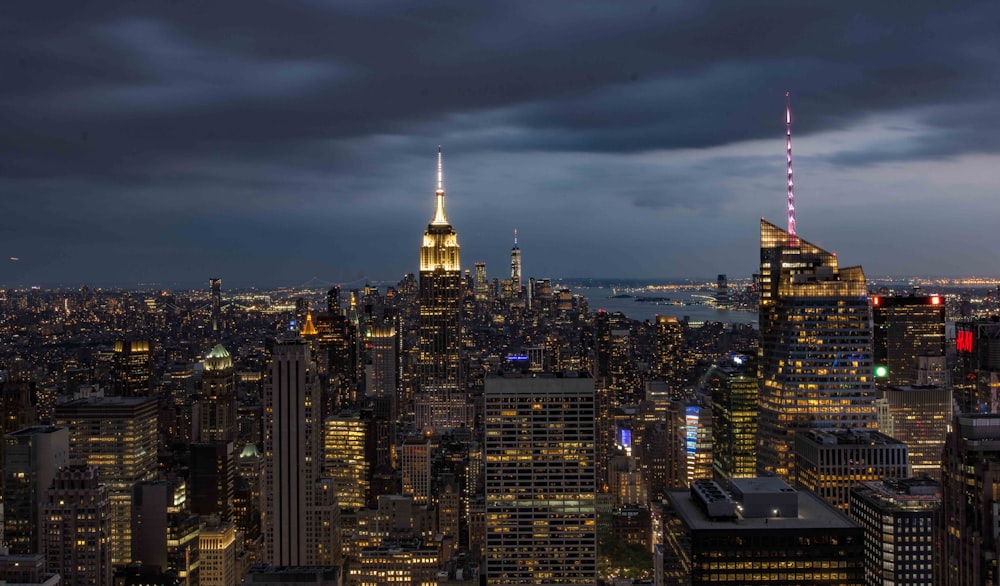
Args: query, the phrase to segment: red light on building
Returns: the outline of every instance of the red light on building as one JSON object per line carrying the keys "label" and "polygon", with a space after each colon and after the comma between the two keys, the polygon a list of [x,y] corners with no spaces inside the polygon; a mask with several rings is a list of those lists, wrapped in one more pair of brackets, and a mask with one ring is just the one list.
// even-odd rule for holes
{"label": "red light on building", "polygon": [[873,297],[873,305],[877,306],[880,305],[880,297]]}
{"label": "red light on building", "polygon": [[971,331],[961,330],[957,332],[956,343],[956,351],[970,353],[973,351],[973,332]]}
{"label": "red light on building", "polygon": [[932,296],[931,299],[931,304],[934,305],[939,305],[941,302],[941,298],[938,296]]}

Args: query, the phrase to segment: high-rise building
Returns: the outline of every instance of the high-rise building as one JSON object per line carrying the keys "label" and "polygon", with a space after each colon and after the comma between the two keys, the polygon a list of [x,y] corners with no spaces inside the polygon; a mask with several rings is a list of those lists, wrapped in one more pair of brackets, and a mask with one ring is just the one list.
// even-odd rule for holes
{"label": "high-rise building", "polygon": [[187,488],[182,480],[156,480],[136,483],[134,488],[133,509],[132,558],[143,565],[157,567],[163,571],[173,571],[186,583],[198,583],[199,570],[199,537],[201,524],[197,515],[192,514],[188,506]]}
{"label": "high-rise building", "polygon": [[417,383],[419,390],[424,392],[434,389],[461,389],[460,359],[462,278],[457,233],[445,216],[442,162],[440,148],[438,154],[438,180],[435,213],[424,233],[420,256],[419,291],[419,338],[417,352]]}
{"label": "high-rise building", "polygon": [[683,448],[683,456],[685,467],[684,479],[687,486],[698,480],[713,478],[713,409],[710,396],[699,394],[694,398],[684,402],[677,411],[679,419],[678,424],[679,440]]}
{"label": "high-rise building", "polygon": [[232,442],[236,440],[238,431],[234,363],[229,353],[221,344],[217,344],[205,358],[200,397],[198,404],[199,415],[193,436],[194,442]]}
{"label": "high-rise building", "polygon": [[870,316],[865,277],[861,267],[840,268],[836,256],[762,219],[761,224],[761,283],[759,313],[760,347],[759,354],[760,414],[758,434],[758,470],[763,475],[774,475],[795,483],[794,435],[812,428],[847,428],[874,427],[876,423]]}
{"label": "high-rise building", "polygon": [[719,480],[734,478],[750,478],[756,476],[756,456],[757,422],[759,404],[755,361],[740,357],[734,357],[726,362],[713,366],[705,376],[710,386],[712,405],[712,465],[714,477]]}
{"label": "high-rise building", "polygon": [[797,491],[777,477],[732,479],[730,493],[713,480],[699,480],[688,490],[668,491],[669,508],[664,554],[670,556],[672,563],[658,563],[674,579],[687,584],[722,584],[743,585],[753,583],[831,585],[864,585],[862,527],[809,491]]}
{"label": "high-rise building", "polygon": [[221,317],[221,300],[222,282],[220,278],[211,278],[209,283],[210,285],[210,302],[212,325],[212,332],[218,332],[222,328]]}
{"label": "high-rise building", "polygon": [[797,477],[800,485],[810,490],[834,506],[846,511],[850,501],[850,490],[864,481],[905,478],[910,475],[908,452],[906,445],[877,431],[869,429],[844,430],[839,429],[801,431],[795,435],[795,456],[797,464]]}
{"label": "high-rise building", "polygon": [[522,284],[522,272],[521,251],[518,244],[517,235],[517,231],[515,228],[514,235],[514,243],[511,252],[511,276],[512,290],[515,295],[520,295]]}
{"label": "high-rise building", "polygon": [[130,397],[144,397],[149,395],[151,388],[151,354],[149,341],[143,340],[119,340],[115,342],[112,364],[112,382],[111,394],[115,396]]}
{"label": "high-rise building", "polygon": [[402,487],[403,493],[412,496],[414,503],[419,504],[429,504],[431,496],[431,470],[433,447],[430,439],[423,437],[413,437],[405,439],[401,447],[401,459]]}
{"label": "high-rise building", "polygon": [[952,430],[948,435],[942,459],[942,515],[938,535],[942,544],[942,557],[938,561],[943,573],[938,584],[956,584],[980,586],[996,584],[1000,575],[998,564],[1000,545],[996,528],[1000,525],[1000,514],[994,495],[1000,491],[1000,414],[964,414],[955,416]]}
{"label": "high-rise building", "polygon": [[204,516],[215,515],[224,520],[231,519],[233,504],[233,494],[236,463],[234,458],[232,442],[217,441],[190,444],[189,489],[189,509],[195,514]]}
{"label": "high-rise building", "polygon": [[490,287],[486,271],[486,263],[481,261],[477,261],[474,266],[475,266],[474,280],[475,284],[475,297],[476,301],[483,302],[490,300]]}
{"label": "high-rise building", "polygon": [[684,348],[684,336],[682,324],[673,316],[657,315],[655,324],[656,330],[656,342],[654,355],[655,367],[658,376],[672,387],[676,397],[684,377],[682,359]]}
{"label": "high-rise building", "polygon": [[301,338],[275,341],[267,381],[264,386],[265,430],[265,507],[262,518],[265,536],[263,559],[277,566],[337,565],[339,561],[339,510],[332,482],[322,477],[322,424],[319,418],[320,398],[315,364],[312,360],[308,344]]}
{"label": "high-rise building", "polygon": [[[15,358],[9,363],[6,379],[0,379],[0,417],[0,437],[34,424],[36,420],[35,399],[35,385],[32,379],[30,364],[21,358]],[[0,470],[2,470],[5,460],[5,442],[0,441]],[[2,498],[2,484],[4,475],[0,474],[0,498]]]}
{"label": "high-rise building", "polygon": [[534,375],[487,378],[485,388],[485,462],[486,520],[485,568],[487,585],[526,584],[593,585],[596,581],[596,528],[594,438],[594,382],[588,375],[576,376]]}
{"label": "high-rise building", "polygon": [[719,274],[717,280],[717,288],[715,298],[716,306],[722,308],[728,307],[729,301],[728,283],[726,274]]}
{"label": "high-rise building", "polygon": [[[945,299],[939,295],[923,296],[875,296],[871,298],[873,325],[873,357],[877,382],[881,386],[901,386],[917,384],[918,357],[941,357],[945,355]],[[884,377],[880,368],[885,367]]]}
{"label": "high-rise building", "polygon": [[46,490],[41,510],[42,518],[42,550],[50,571],[62,575],[66,586],[111,586],[112,580],[111,545],[111,512],[108,487],[99,481],[97,468],[85,465],[71,465],[62,467],[55,475],[51,487]]}
{"label": "high-rise building", "polygon": [[865,576],[867,586],[894,586],[898,584],[917,586],[931,586],[935,583],[936,551],[934,535],[941,507],[941,487],[937,482],[923,477],[880,481],[866,481],[851,491],[849,509],[851,518],[865,529]]}
{"label": "high-rise building", "polygon": [[238,573],[237,544],[237,531],[231,523],[225,523],[203,527],[199,535],[199,580],[200,586],[236,586],[242,578]]}
{"label": "high-rise building", "polygon": [[947,435],[951,427],[953,404],[951,389],[932,386],[891,386],[878,392],[879,399],[884,400],[888,408],[892,431],[886,433],[908,446],[910,463],[913,476],[929,476],[939,481],[941,477],[941,455]]}
{"label": "high-rise building", "polygon": [[956,323],[956,375],[954,379],[955,399],[961,413],[1000,413],[1000,322],[989,320],[987,321],[961,321]]}
{"label": "high-rise building", "polygon": [[3,469],[4,543],[12,554],[35,554],[41,551],[42,506],[45,491],[50,487],[59,467],[67,465],[69,449],[69,436],[66,427],[46,426],[31,426],[6,435],[4,439],[6,446],[6,461]]}
{"label": "high-rise building", "polygon": [[372,460],[370,436],[371,420],[362,418],[359,412],[346,412],[327,418],[324,422],[324,476],[332,478],[336,488],[339,506],[343,509],[360,509],[365,507],[370,495]]}
{"label": "high-rise building", "polygon": [[437,586],[440,554],[436,547],[426,545],[419,539],[408,539],[374,547],[363,548],[360,553],[360,558],[357,564],[353,564],[350,571],[351,575],[349,583],[359,586],[383,586],[388,585]]}
{"label": "high-rise building", "polygon": [[123,565],[131,562],[132,525],[131,521],[133,490],[135,483],[156,478],[158,440],[157,431],[157,400],[144,397],[95,397],[79,399],[57,405],[55,412],[56,424],[68,428],[70,439],[70,461],[86,463],[97,468],[100,481],[108,486],[112,518],[111,537],[112,565]]}

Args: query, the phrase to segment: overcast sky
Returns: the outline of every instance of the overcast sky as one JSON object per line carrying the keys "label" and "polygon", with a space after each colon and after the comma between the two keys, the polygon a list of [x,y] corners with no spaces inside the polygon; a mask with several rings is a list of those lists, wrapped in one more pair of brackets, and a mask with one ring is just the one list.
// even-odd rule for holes
{"label": "overcast sky", "polygon": [[443,144],[447,215],[459,234],[463,269],[483,259],[490,277],[508,277],[513,230],[519,229],[525,276],[661,278],[756,272],[759,217],[785,224],[784,92],[791,91],[798,234],[839,254],[842,265],[862,264],[868,275],[1000,275],[1000,2],[895,1],[473,1],[351,0],[80,2],[11,2],[0,23],[0,286],[51,284],[206,286],[208,277],[221,277],[225,287],[393,279],[417,270],[421,235],[433,214],[436,148]]}

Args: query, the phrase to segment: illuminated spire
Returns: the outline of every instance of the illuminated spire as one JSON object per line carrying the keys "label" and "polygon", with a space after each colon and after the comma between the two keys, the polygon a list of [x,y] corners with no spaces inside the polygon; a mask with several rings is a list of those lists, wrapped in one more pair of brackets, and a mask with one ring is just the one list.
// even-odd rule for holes
{"label": "illuminated spire", "polygon": [[786,92],[786,148],[787,170],[787,196],[788,224],[789,242],[790,246],[797,246],[796,224],[795,213],[794,188],[792,158],[791,125],[790,92]]}
{"label": "illuminated spire", "polygon": [[514,232],[514,247],[515,249],[518,248],[517,234],[517,230],[515,227]]}
{"label": "illuminated spire", "polygon": [[446,217],[444,209],[443,169],[442,158],[442,152],[440,144],[438,150],[437,184],[436,197],[436,208],[434,217],[431,222],[431,225],[448,225],[449,223]]}
{"label": "illuminated spire", "polygon": [[311,312],[309,312],[306,317],[306,321],[301,330],[300,334],[310,336],[318,334],[317,330],[314,325],[312,318]]}

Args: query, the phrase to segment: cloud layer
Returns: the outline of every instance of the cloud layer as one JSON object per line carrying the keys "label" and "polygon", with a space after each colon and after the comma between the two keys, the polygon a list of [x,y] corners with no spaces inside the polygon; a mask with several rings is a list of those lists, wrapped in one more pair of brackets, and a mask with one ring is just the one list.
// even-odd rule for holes
{"label": "cloud layer", "polygon": [[10,7],[0,25],[0,108],[0,202],[0,258],[19,257],[0,265],[0,285],[157,282],[194,286],[216,275],[235,285],[390,279],[415,270],[421,232],[432,214],[435,148],[444,144],[449,217],[459,233],[465,267],[484,259],[492,276],[503,276],[514,227],[519,228],[527,275],[673,277],[754,272],[757,217],[784,218],[783,91],[793,91],[799,231],[873,274],[995,274],[1000,240],[990,221],[997,209],[999,45],[994,40],[1000,5],[989,2],[668,2],[409,2],[382,0],[370,2],[65,2],[58,8],[21,3]]}

